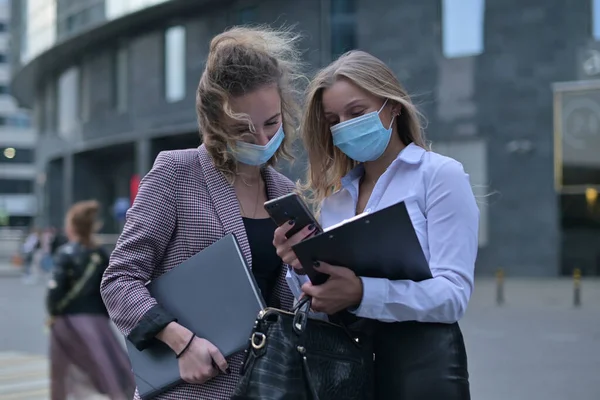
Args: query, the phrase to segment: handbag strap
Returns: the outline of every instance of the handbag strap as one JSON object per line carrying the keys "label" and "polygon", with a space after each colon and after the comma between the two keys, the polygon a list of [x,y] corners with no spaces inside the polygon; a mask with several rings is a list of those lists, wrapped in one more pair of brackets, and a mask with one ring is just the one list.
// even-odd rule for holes
{"label": "handbag strap", "polygon": [[[301,298],[293,308],[294,315],[293,324],[293,330],[296,334],[300,336],[306,329],[309,318],[312,302],[312,298],[306,295]],[[350,339],[358,346],[361,344],[356,340],[354,336],[343,320],[340,319],[339,321],[335,321],[335,324],[342,328]]]}
{"label": "handbag strap", "polygon": [[308,320],[312,302],[312,298],[309,296],[303,296],[296,304],[293,309],[294,314],[293,325],[293,330],[297,335],[301,335],[305,331]]}

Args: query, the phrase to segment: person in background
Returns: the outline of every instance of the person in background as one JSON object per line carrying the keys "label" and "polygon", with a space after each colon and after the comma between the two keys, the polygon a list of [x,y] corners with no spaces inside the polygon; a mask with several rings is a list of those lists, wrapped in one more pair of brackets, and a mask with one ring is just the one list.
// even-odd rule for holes
{"label": "person in background", "polygon": [[51,400],[64,400],[74,393],[73,376],[85,374],[97,392],[106,395],[112,400],[130,399],[133,395],[134,385],[129,362],[111,327],[107,311],[100,294],[100,283],[104,272],[108,264],[108,254],[94,242],[93,236],[97,223],[98,203],[94,201],[83,201],[73,205],[67,214],[65,226],[68,242],[57,250],[55,265],[49,285],[46,300],[50,329],[50,356]]}
{"label": "person in background", "polygon": [[43,232],[41,236],[41,249],[40,271],[47,277],[51,272],[53,266],[53,262],[52,243],[54,239],[55,235],[55,230],[52,228],[46,228]]}
{"label": "person in background", "polygon": [[30,232],[25,239],[22,246],[23,262],[23,283],[28,284],[34,284],[36,281],[35,269],[36,255],[37,250],[40,248],[40,234],[38,229],[32,228]]}
{"label": "person in background", "polygon": [[52,248],[50,250],[52,255],[54,257],[59,247],[68,242],[68,240],[61,230],[53,227],[54,228],[51,228],[53,232],[53,235],[50,247]]}
{"label": "person in background", "polygon": [[104,277],[101,291],[112,319],[129,341],[141,351],[146,349],[157,339],[167,344],[178,358],[181,377],[185,382],[161,395],[160,399],[192,399],[229,400],[239,380],[243,352],[225,358],[213,344],[190,331],[158,304],[145,287],[145,283],[162,275],[229,233],[234,233],[266,303],[270,306],[290,309],[293,305],[293,297],[285,281],[286,269],[271,243],[276,226],[267,213],[263,205],[266,200],[286,195],[295,189],[295,185],[271,166],[278,160],[289,155],[298,121],[299,107],[294,88],[300,54],[295,47],[297,36],[286,30],[236,27],[212,38],[206,64],[196,95],[197,114],[203,143],[199,148],[163,152],[159,154],[150,172],[143,178]]}
{"label": "person in background", "polygon": [[[360,51],[353,51],[344,55],[316,75],[309,88],[302,130],[309,161],[307,185],[314,194],[314,201],[320,205],[320,223],[326,228],[364,212],[374,212],[404,200],[433,277],[421,282],[364,277],[358,277],[348,268],[316,262],[314,267],[330,276],[326,283],[315,287],[303,276],[296,276],[288,282],[304,281],[302,291],[313,298],[312,306],[315,310],[336,316],[348,312],[368,322],[375,340],[375,385],[378,399],[423,399],[466,400],[470,398],[466,350],[458,322],[464,314],[474,286],[474,269],[478,246],[479,212],[468,176],[458,161],[427,150],[417,110],[391,69],[373,55]],[[284,224],[274,234],[274,243],[282,260],[296,269],[302,269],[291,247],[311,233],[307,228],[287,240],[285,234],[292,225]]]}

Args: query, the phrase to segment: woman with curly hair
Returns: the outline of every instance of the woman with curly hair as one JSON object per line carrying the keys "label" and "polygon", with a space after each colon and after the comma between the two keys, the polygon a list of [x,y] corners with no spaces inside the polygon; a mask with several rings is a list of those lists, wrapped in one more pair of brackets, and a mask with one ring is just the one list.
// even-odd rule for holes
{"label": "woman with curly hair", "polygon": [[267,305],[291,309],[293,299],[285,280],[286,269],[271,243],[276,227],[263,207],[265,201],[290,193],[294,188],[293,183],[271,167],[277,160],[290,155],[290,147],[298,122],[296,97],[294,91],[299,55],[295,47],[297,36],[288,31],[237,27],[227,31],[213,38],[205,68],[198,87],[196,103],[200,132],[204,143],[199,148],[163,152],[159,154],[152,169],[142,181],[135,201],[127,216],[127,221],[113,253],[102,283],[102,294],[112,319],[129,340],[142,352],[156,339],[167,344],[178,357],[180,373],[184,383],[160,395],[156,399],[230,399],[239,378],[242,354],[235,354],[225,359],[218,349],[206,339],[196,336],[186,327],[178,323],[147,291],[145,283],[163,274],[229,233],[234,232]]}

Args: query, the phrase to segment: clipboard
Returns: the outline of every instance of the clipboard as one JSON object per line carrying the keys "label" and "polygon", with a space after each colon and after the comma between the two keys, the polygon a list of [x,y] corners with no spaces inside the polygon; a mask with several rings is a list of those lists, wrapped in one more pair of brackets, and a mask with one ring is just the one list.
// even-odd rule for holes
{"label": "clipboard", "polygon": [[431,270],[421,246],[404,202],[400,202],[372,213],[365,213],[331,227],[320,234],[308,238],[292,247],[304,270],[314,285],[322,284],[328,279],[328,275],[316,271],[313,266],[313,262],[322,261],[333,265],[344,266],[354,271],[357,276],[395,280],[404,280],[421,281],[432,278]]}

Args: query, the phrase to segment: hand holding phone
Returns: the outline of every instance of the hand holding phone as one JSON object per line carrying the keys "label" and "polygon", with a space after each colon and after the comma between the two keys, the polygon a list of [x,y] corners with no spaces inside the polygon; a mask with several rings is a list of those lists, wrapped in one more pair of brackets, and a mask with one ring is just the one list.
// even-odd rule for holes
{"label": "hand holding phone", "polygon": [[302,267],[292,249],[292,246],[305,239],[314,235],[323,232],[316,219],[302,200],[299,195],[294,193],[269,201],[265,203],[265,208],[273,220],[280,227],[276,229],[273,243],[277,249],[277,253],[283,262],[293,267],[297,273],[302,274]]}
{"label": "hand holding phone", "polygon": [[289,238],[286,237],[286,233],[293,227],[293,223],[286,223],[275,230],[273,244],[275,246],[277,255],[281,258],[284,263],[290,265],[295,270],[297,274],[301,275],[305,274],[303,267],[300,263],[292,247],[300,242],[313,235],[317,227],[310,225],[304,228]]}
{"label": "hand holding phone", "polygon": [[280,226],[292,220],[294,221],[294,226],[286,232],[286,237],[290,238],[303,229],[311,224],[315,226],[314,233],[321,233],[322,230],[318,222],[305,203],[298,194],[294,193],[289,194],[269,201],[263,204],[267,212],[275,223]]}

